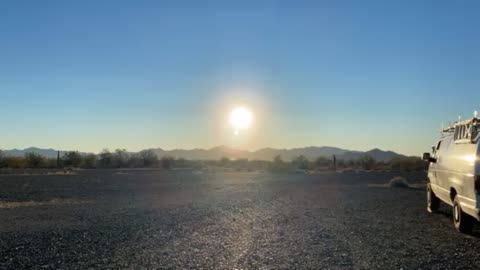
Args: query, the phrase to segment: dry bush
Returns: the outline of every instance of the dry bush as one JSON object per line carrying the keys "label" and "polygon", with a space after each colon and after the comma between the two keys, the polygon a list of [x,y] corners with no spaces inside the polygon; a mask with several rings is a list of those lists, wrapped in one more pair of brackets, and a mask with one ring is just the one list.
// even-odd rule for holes
{"label": "dry bush", "polygon": [[389,181],[389,185],[390,187],[405,188],[409,188],[410,186],[408,182],[405,178],[398,176],[397,176],[393,178]]}
{"label": "dry bush", "polygon": [[427,170],[429,164],[421,159],[417,157],[404,157],[400,158],[395,158],[390,161],[390,165],[391,169],[396,170],[410,171],[414,171]]}

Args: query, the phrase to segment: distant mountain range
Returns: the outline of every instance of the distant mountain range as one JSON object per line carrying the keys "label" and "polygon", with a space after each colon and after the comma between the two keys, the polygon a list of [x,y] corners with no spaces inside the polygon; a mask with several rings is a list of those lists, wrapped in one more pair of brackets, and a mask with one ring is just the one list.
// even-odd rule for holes
{"label": "distant mountain range", "polygon": [[[165,156],[171,156],[177,158],[181,158],[193,160],[217,160],[223,157],[227,157],[233,159],[246,158],[252,160],[272,160],[275,156],[279,155],[285,160],[290,160],[300,155],[304,155],[308,159],[313,160],[319,157],[331,158],[334,154],[338,159],[349,160],[359,159],[361,156],[368,155],[374,158],[378,161],[388,161],[394,158],[407,157],[391,151],[385,151],[378,149],[373,149],[369,151],[355,151],[332,147],[325,146],[321,147],[310,147],[286,149],[265,148],[255,151],[248,151],[238,150],[225,146],[220,146],[209,149],[197,149],[185,150],[181,149],[165,150],[158,148],[151,149],[160,157]],[[13,156],[22,156],[26,153],[31,152],[37,153],[47,157],[53,158],[57,158],[57,150],[51,149],[44,149],[32,147],[21,150],[17,149],[9,150],[2,150],[6,155]],[[62,156],[65,151],[60,151]]]}
{"label": "distant mountain range", "polygon": [[[43,149],[34,147],[30,147],[28,148],[22,149],[2,150],[3,153],[8,156],[23,156],[27,153],[35,153],[50,158],[56,158],[57,156],[57,152],[59,151],[52,149]],[[60,151],[60,155],[62,156],[65,152],[66,151]]]}
{"label": "distant mountain range", "polygon": [[309,147],[286,149],[265,148],[255,151],[248,151],[238,150],[224,146],[219,146],[207,150],[203,149],[182,150],[180,149],[171,150],[167,151],[159,148],[153,149],[158,156],[163,156],[167,155],[179,158],[202,160],[216,160],[225,157],[237,159],[242,158],[246,158],[252,160],[272,160],[275,156],[279,155],[285,160],[291,160],[298,156],[303,155],[308,159],[313,160],[319,157],[323,157],[332,158],[333,154],[339,159],[348,160],[357,159],[365,155],[371,156],[378,161],[388,161],[393,158],[406,157],[406,156],[390,151],[385,151],[378,149],[373,149],[369,151],[355,151],[332,147],[325,146],[321,147]]}

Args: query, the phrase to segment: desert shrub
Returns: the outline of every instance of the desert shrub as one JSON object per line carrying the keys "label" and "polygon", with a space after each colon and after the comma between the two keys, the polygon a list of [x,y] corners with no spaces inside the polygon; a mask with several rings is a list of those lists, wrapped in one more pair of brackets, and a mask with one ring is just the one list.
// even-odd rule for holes
{"label": "desert shrub", "polygon": [[129,155],[126,149],[116,149],[114,154],[113,155],[113,167],[120,168],[124,168],[128,167]]}
{"label": "desert shrub", "polygon": [[173,167],[174,161],[175,161],[173,157],[167,156],[163,156],[165,157],[162,157],[160,162],[162,167],[162,168],[167,169],[171,169]]}
{"label": "desert shrub", "polygon": [[409,184],[407,180],[405,178],[398,176],[397,176],[393,178],[389,181],[389,185],[390,187],[405,188],[409,188]]}
{"label": "desert shrub", "polygon": [[314,163],[315,167],[319,168],[324,167],[330,167],[332,164],[332,160],[329,159],[325,157],[319,157],[315,159]]}
{"label": "desert shrub", "polygon": [[341,160],[337,160],[337,168],[345,168],[346,166],[346,164],[344,160],[340,159]]}
{"label": "desert shrub", "polygon": [[83,160],[81,166],[82,168],[93,169],[91,168],[96,168],[97,158],[98,157],[94,154],[89,154],[85,156],[84,155]]}
{"label": "desert shrub", "polygon": [[409,171],[424,170],[428,169],[428,162],[423,161],[421,158],[417,157],[405,157],[403,158],[395,158],[390,161],[390,167],[395,170],[405,170]]}
{"label": "desert shrub", "polygon": [[199,169],[203,168],[207,165],[203,162],[205,161],[188,160],[185,160],[186,164],[185,166],[190,168]]}
{"label": "desert shrub", "polygon": [[106,168],[110,168],[114,166],[114,159],[113,155],[108,149],[104,149],[99,155],[98,159],[98,163],[99,167]]}
{"label": "desert shrub", "polygon": [[346,162],[346,166],[352,168],[356,167],[357,164],[356,163],[354,160],[349,160]]}
{"label": "desert shrub", "polygon": [[62,159],[63,163],[64,166],[69,167],[80,167],[80,166],[82,163],[82,157],[80,153],[75,151],[70,151],[65,153]]}
{"label": "desert shrub", "polygon": [[2,150],[0,150],[0,168],[5,167],[6,167],[5,161],[4,160],[5,156]]}
{"label": "desert shrub", "polygon": [[390,169],[390,168],[389,164],[388,164],[384,162],[378,162],[374,165],[373,170],[380,171],[382,171]]}
{"label": "desert shrub", "polygon": [[141,158],[139,153],[135,153],[130,155],[128,161],[128,165],[126,165],[130,168],[140,168],[147,167],[142,164],[144,164],[142,158]]}
{"label": "desert shrub", "polygon": [[45,167],[46,163],[46,158],[39,154],[31,152],[25,154],[25,167],[30,168],[41,168]]}
{"label": "desert shrub", "polygon": [[246,170],[248,169],[248,165],[249,163],[248,159],[239,159],[231,161],[231,166],[235,169],[240,171],[241,170]]}
{"label": "desert shrub", "polygon": [[271,172],[278,173],[282,172],[286,172],[290,170],[290,168],[289,164],[284,161],[280,155],[279,155],[275,157],[273,161],[270,165],[268,169]]}
{"label": "desert shrub", "polygon": [[45,161],[44,167],[50,169],[56,168],[58,167],[57,164],[57,158],[46,158]]}
{"label": "desert shrub", "polygon": [[271,163],[271,161],[259,160],[250,160],[248,164],[248,170],[267,170]]}
{"label": "desert shrub", "polygon": [[153,150],[144,150],[138,153],[138,157],[140,158],[142,167],[153,167],[157,166],[159,161],[158,158],[158,157]]}
{"label": "desert shrub", "polygon": [[376,164],[376,160],[372,157],[368,155],[365,155],[360,158],[359,158],[358,162],[361,168],[362,168],[366,170],[370,170],[374,169],[374,168]]}
{"label": "desert shrub", "polygon": [[222,157],[219,162],[219,166],[222,167],[228,167],[230,164],[230,159],[227,157]]}
{"label": "desert shrub", "polygon": [[2,160],[4,167],[17,169],[24,168],[25,168],[26,164],[25,163],[25,158],[21,157],[5,156]]}
{"label": "desert shrub", "polygon": [[296,169],[305,170],[309,169],[310,162],[308,160],[305,156],[301,155],[292,160],[292,164]]}
{"label": "desert shrub", "polygon": [[186,159],[182,158],[179,158],[174,161],[175,166],[174,164],[174,166],[178,168],[185,168],[189,167],[189,165]]}

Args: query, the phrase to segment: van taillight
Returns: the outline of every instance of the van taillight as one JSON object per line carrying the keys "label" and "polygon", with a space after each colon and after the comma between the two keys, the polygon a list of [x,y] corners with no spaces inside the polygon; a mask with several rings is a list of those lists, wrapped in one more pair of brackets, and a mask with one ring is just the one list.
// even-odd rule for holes
{"label": "van taillight", "polygon": [[474,185],[475,191],[476,193],[480,193],[480,175],[475,175],[474,178]]}

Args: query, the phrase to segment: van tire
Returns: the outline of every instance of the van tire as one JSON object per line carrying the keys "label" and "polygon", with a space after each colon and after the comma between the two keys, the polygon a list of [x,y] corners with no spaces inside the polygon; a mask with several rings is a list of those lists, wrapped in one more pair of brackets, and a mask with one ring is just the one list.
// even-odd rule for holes
{"label": "van tire", "polygon": [[431,213],[432,213],[438,210],[440,205],[440,200],[434,193],[431,187],[431,185],[429,182],[427,185],[427,211]]}
{"label": "van tire", "polygon": [[472,229],[474,221],[472,217],[462,211],[458,198],[458,196],[455,196],[453,204],[453,221],[455,229],[460,232],[468,234],[472,232]]}

